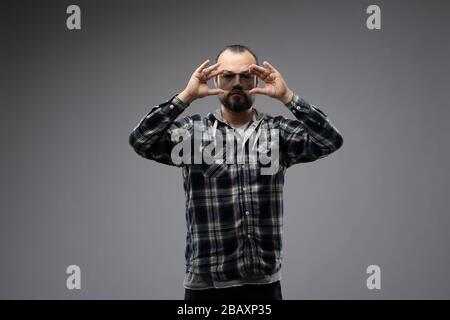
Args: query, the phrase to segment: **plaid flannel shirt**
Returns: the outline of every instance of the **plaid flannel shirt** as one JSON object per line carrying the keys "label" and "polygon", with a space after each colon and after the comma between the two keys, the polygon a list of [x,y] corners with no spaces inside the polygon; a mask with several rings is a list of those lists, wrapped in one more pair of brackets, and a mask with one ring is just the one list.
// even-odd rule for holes
{"label": "plaid flannel shirt", "polygon": [[[212,111],[203,118],[198,113],[175,120],[189,105],[185,104],[175,95],[160,105],[154,106],[133,130],[129,136],[129,143],[137,154],[145,158],[165,164],[182,168],[184,192],[186,197],[185,212],[187,230],[185,251],[186,271],[201,274],[209,274],[216,281],[230,281],[256,275],[270,275],[280,271],[282,260],[283,194],[284,176],[287,168],[297,163],[310,162],[325,157],[340,148],[344,142],[342,136],[323,111],[294,94],[292,100],[285,104],[297,119],[292,119],[281,116],[273,116],[257,111],[257,122],[253,121],[254,130],[267,130],[278,129],[279,139],[279,167],[277,172],[271,175],[261,175],[262,164],[249,161],[249,152],[245,153],[244,163],[196,164],[174,163],[171,156],[172,150],[178,142],[172,140],[172,134],[180,129],[191,134],[194,130],[194,121],[199,121],[203,124],[202,129],[206,134],[213,127],[225,135],[228,124],[217,117]],[[249,151],[249,141],[245,141],[245,148]]]}

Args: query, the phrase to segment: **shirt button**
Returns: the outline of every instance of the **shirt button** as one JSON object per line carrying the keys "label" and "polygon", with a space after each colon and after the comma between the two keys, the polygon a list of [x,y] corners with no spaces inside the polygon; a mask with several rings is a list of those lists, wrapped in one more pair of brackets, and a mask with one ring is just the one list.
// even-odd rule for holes
{"label": "shirt button", "polygon": [[249,237],[247,238],[251,238],[251,234],[249,232],[247,236]]}
{"label": "shirt button", "polygon": [[246,189],[246,187],[241,188],[243,189],[244,192]]}
{"label": "shirt button", "polygon": [[249,215],[249,211],[245,211],[245,214],[248,215]]}
{"label": "shirt button", "polygon": [[295,107],[298,109],[296,110],[301,110],[301,107],[299,106]]}
{"label": "shirt button", "polygon": [[174,107],[172,103],[169,107],[171,109],[175,108]]}

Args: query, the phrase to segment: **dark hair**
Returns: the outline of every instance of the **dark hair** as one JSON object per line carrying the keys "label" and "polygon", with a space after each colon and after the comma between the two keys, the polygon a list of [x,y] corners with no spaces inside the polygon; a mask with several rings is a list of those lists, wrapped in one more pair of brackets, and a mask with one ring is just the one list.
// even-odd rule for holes
{"label": "dark hair", "polygon": [[259,64],[258,59],[257,57],[251,49],[244,45],[234,44],[232,45],[228,45],[219,52],[216,57],[215,62],[217,62],[219,57],[224,51],[229,50],[232,52],[237,53],[243,53],[246,51],[247,51],[251,54],[252,54],[256,61],[257,66]]}

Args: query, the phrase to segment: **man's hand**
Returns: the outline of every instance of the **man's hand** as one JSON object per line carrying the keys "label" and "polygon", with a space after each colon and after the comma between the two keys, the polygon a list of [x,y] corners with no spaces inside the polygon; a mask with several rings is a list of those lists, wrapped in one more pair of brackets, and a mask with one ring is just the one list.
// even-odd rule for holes
{"label": "man's hand", "polygon": [[195,70],[190,79],[186,87],[178,96],[182,101],[189,104],[193,101],[200,98],[211,95],[216,95],[225,92],[221,89],[210,89],[208,86],[207,81],[212,78],[219,74],[223,73],[223,70],[217,70],[220,64],[219,62],[215,64],[208,67],[207,66],[209,63],[209,59],[207,59]]}
{"label": "man's hand", "polygon": [[266,61],[263,62],[266,68],[259,66],[255,64],[250,65],[249,70],[252,73],[257,75],[259,79],[263,81],[266,85],[262,88],[254,88],[249,91],[250,94],[256,93],[257,94],[263,94],[279,100],[285,104],[291,100],[293,96],[293,91],[289,89],[285,81],[279,71]]}

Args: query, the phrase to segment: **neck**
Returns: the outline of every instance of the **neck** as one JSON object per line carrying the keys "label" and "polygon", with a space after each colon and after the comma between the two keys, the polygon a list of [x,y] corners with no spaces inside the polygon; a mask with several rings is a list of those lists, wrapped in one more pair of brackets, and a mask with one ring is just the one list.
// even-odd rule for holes
{"label": "neck", "polygon": [[222,118],[233,127],[239,127],[252,120],[253,118],[254,111],[252,107],[247,110],[243,112],[234,112],[229,110],[225,107],[222,104],[221,109]]}

